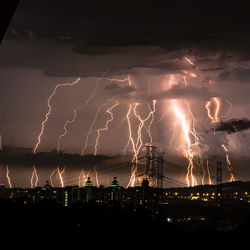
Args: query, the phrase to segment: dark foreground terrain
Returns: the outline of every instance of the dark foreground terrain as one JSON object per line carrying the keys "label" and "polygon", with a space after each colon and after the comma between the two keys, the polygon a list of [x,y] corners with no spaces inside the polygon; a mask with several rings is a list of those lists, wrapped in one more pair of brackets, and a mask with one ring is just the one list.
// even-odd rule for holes
{"label": "dark foreground terrain", "polygon": [[8,200],[0,200],[0,212],[1,230],[7,232],[11,232],[12,235],[24,232],[28,235],[32,234],[39,235],[89,235],[93,236],[98,235],[114,236],[139,235],[164,235],[203,234],[205,235],[221,233],[231,233],[250,234],[250,207],[248,203],[240,204],[231,204],[222,208],[210,207],[202,207],[198,204],[180,204],[163,206],[154,211],[149,210],[143,207],[137,207],[127,206],[122,208],[118,203],[108,204],[84,203],[74,204],[70,207],[64,207],[51,200],[46,200],[37,204],[26,204],[21,198],[14,201]]}

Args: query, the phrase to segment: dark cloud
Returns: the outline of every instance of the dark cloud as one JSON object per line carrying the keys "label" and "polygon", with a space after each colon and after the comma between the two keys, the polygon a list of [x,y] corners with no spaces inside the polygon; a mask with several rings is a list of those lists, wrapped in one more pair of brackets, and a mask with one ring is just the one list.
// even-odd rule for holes
{"label": "dark cloud", "polygon": [[167,53],[162,48],[150,46],[146,47],[132,46],[134,47],[117,47],[115,53],[111,52],[106,54],[103,53],[92,55],[74,52],[72,45],[68,44],[57,44],[57,42],[52,39],[39,39],[30,34],[34,40],[26,39],[25,36],[21,35],[15,40],[6,40],[3,44],[0,54],[1,55],[0,66],[5,67],[27,67],[41,69],[44,74],[51,76],[80,76],[84,77],[89,76],[97,76],[107,71],[106,75],[123,74],[131,74],[136,73],[142,70],[149,72],[152,74],[177,73],[184,69],[193,69],[184,59],[185,50],[181,53],[177,51],[175,52]]}
{"label": "dark cloud", "polygon": [[240,131],[245,130],[250,128],[250,120],[246,119],[248,118],[243,118],[241,119],[230,119],[230,120],[225,122],[221,122],[212,129],[212,131],[224,131],[230,134],[233,133],[239,132]]}
{"label": "dark cloud", "polygon": [[46,0],[38,1],[25,0],[20,3],[9,28],[1,54],[0,66],[7,67],[29,67],[41,69],[44,74],[51,76],[95,76],[107,70],[112,74],[136,71],[141,68],[156,71],[175,73],[190,66],[182,58],[187,55],[193,57],[201,70],[208,71],[226,69],[228,60],[248,60],[250,56],[250,32],[248,26],[250,18],[247,12],[247,5],[242,2],[229,3],[225,1],[204,3],[197,1],[165,1],[158,2],[150,1],[127,1],[123,3],[111,0],[101,2],[96,0],[92,1],[87,1],[74,0],[71,4],[67,1],[50,1]]}
{"label": "dark cloud", "polygon": [[112,53],[118,47],[128,47],[136,45],[147,47],[148,46],[158,46],[167,51],[179,51],[184,48],[189,50],[189,53],[201,54],[201,51],[228,51],[226,52],[244,51],[245,57],[249,52],[249,47],[250,33],[249,28],[250,18],[248,12],[249,7],[247,3],[242,1],[233,2],[217,1],[211,1],[208,3],[202,3],[199,1],[163,1],[157,2],[149,0],[147,1],[126,1],[126,3],[122,3],[118,1],[110,0],[101,2],[96,0],[84,2],[79,0],[74,0],[71,4],[67,1],[51,1],[47,0],[39,1],[25,0],[20,3],[10,29],[14,29],[18,33],[27,34],[27,30],[39,38],[50,38],[60,42],[69,43],[73,44],[74,50],[79,53],[90,54]]}
{"label": "dark cloud", "polygon": [[249,65],[245,65],[245,67],[241,67],[233,68],[234,69],[224,71],[219,74],[218,79],[222,81],[236,81],[237,83],[241,83],[246,84],[250,83],[250,72]]}
{"label": "dark cloud", "polygon": [[218,80],[223,81],[230,79],[232,75],[232,72],[228,71],[224,71],[220,73],[218,77]]}

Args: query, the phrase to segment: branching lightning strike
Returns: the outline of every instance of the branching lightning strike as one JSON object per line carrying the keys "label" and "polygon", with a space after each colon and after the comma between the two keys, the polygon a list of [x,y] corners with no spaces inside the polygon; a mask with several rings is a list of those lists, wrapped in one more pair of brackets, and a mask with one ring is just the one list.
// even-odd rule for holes
{"label": "branching lightning strike", "polygon": [[107,112],[110,116],[110,119],[107,120],[104,128],[101,128],[97,129],[97,134],[94,150],[94,155],[97,155],[98,147],[99,147],[99,143],[100,135],[102,131],[106,131],[108,130],[108,126],[111,121],[113,121],[114,117],[112,111],[115,107],[119,105],[118,101],[116,101],[116,103],[106,110],[106,114]]}
{"label": "branching lightning strike", "polygon": [[84,168],[82,168],[78,177],[79,187],[85,186],[84,185],[84,184],[87,178],[83,169]]}
{"label": "branching lightning strike", "polygon": [[96,167],[95,165],[94,169],[96,182],[97,187],[100,187],[99,183],[98,174]]}
{"label": "branching lightning strike", "polygon": [[[151,126],[154,120],[154,116],[156,109],[156,100],[152,100],[153,108],[152,110],[148,103],[148,106],[150,111],[148,115],[143,119],[140,115],[137,110],[137,107],[141,104],[137,103],[132,107],[132,105],[129,105],[129,109],[126,116],[127,117],[128,125],[129,137],[128,141],[123,150],[123,152],[126,150],[130,143],[131,145],[132,143],[132,149],[134,154],[132,160],[131,174],[129,182],[127,186],[133,186],[135,185],[137,169],[138,161],[138,156],[141,150],[143,145],[142,134],[142,128],[145,127],[145,122],[146,122],[151,118],[150,122],[147,128],[146,129],[148,133],[148,135],[150,139],[150,143],[152,143],[153,139],[151,133]],[[138,119],[139,123],[137,130],[137,135],[136,139],[137,140],[133,139],[131,126],[130,115],[131,111],[133,111],[134,116]]]}
{"label": "branching lightning strike", "polygon": [[178,119],[180,120],[182,129],[184,136],[184,140],[185,138],[186,145],[184,148],[184,154],[187,159],[189,163],[188,164],[187,170],[186,181],[188,186],[193,186],[197,184],[197,181],[193,173],[194,169],[194,155],[191,148],[192,142],[191,143],[190,132],[190,125],[187,120],[185,115],[184,114],[178,106],[176,102],[173,99],[172,105],[173,103],[173,109]]}
{"label": "branching lightning strike", "polygon": [[62,176],[65,171],[65,166],[61,171],[59,167],[57,167],[57,171],[61,185],[61,187],[62,187],[66,186],[64,184],[63,176]]}
{"label": "branching lightning strike", "polygon": [[[37,187],[38,182],[38,178],[37,171],[35,167],[36,166],[33,166],[33,170],[30,183],[31,184],[31,188],[33,188]],[[34,177],[35,179],[35,184],[34,181]]]}
{"label": "branching lightning strike", "polygon": [[39,134],[37,138],[37,142],[33,149],[33,153],[36,154],[38,147],[39,146],[41,142],[41,138],[44,133],[45,126],[48,120],[52,110],[51,103],[52,98],[54,97],[56,93],[58,88],[69,86],[72,86],[78,84],[80,80],[80,76],[77,80],[71,83],[65,83],[57,84],[53,90],[47,101],[47,105],[48,109],[47,113],[45,114],[45,118],[42,122],[41,125],[41,129]]}
{"label": "branching lightning strike", "polygon": [[108,101],[104,103],[99,106],[94,118],[90,126],[86,136],[85,144],[82,150],[82,155],[83,155],[88,145],[89,137],[89,136],[92,132],[93,131],[93,127],[95,123],[102,108],[106,105],[113,101],[113,99],[109,99]]}
{"label": "branching lightning strike", "polygon": [[97,83],[94,89],[89,97],[85,102],[83,105],[79,106],[73,110],[73,116],[71,120],[67,120],[64,124],[64,130],[63,134],[59,135],[57,143],[57,151],[59,152],[61,147],[61,143],[60,143],[62,138],[68,133],[68,126],[73,123],[74,123],[76,119],[78,116],[78,112],[86,107],[87,105],[92,99],[93,98],[98,86],[98,83]]}
{"label": "branching lightning strike", "polygon": [[231,162],[229,158],[229,155],[227,147],[223,144],[221,145],[223,149],[225,152],[226,164],[227,168],[230,173],[230,177],[229,182],[236,181],[236,179],[233,173],[233,168],[231,164]]}
{"label": "branching lightning strike", "polygon": [[[218,97],[212,97],[210,101],[207,101],[205,105],[207,112],[209,119],[210,117],[211,123],[215,123],[220,122],[220,118],[219,115],[220,117],[221,103],[221,99]],[[211,104],[213,103],[215,107],[214,108],[214,114],[212,114],[211,108]]]}

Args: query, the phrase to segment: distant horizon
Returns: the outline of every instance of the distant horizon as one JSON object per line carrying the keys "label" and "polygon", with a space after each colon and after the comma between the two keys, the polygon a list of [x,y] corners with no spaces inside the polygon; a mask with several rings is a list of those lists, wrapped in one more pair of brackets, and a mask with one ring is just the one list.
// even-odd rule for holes
{"label": "distant horizon", "polygon": [[[43,181],[44,183],[51,178],[49,178],[52,171],[58,167],[62,170],[65,166],[64,178],[67,185],[79,185],[79,175],[83,169],[85,181],[90,176],[96,186],[96,179],[95,166],[97,170],[99,180],[98,183],[108,187],[107,182],[110,182],[113,177],[116,176],[120,179],[120,185],[125,187],[128,185],[130,176],[129,169],[131,164],[130,155],[121,156],[123,155],[98,155],[88,154],[84,155],[65,153],[59,153],[55,151],[45,152],[38,152],[34,155],[31,149],[16,147],[4,147],[3,151],[0,151],[0,182],[4,180],[6,187],[8,184],[6,177],[6,165],[9,165],[9,173],[12,178],[12,182],[21,187],[26,187],[30,186],[30,180],[34,165],[37,169],[39,177],[39,182]],[[186,179],[186,159],[183,157],[179,157],[179,161],[182,160],[183,164],[177,164],[172,161],[174,167],[168,166],[164,167],[165,176],[164,185],[165,188],[187,186]],[[215,185],[216,179],[216,175],[215,166],[216,160],[214,160],[212,166],[210,164],[212,184]],[[229,173],[224,162],[223,175],[223,183],[229,182]],[[239,178],[235,181],[250,181],[250,178],[245,175],[244,178]],[[209,185],[208,176],[204,175],[204,185]],[[60,183],[57,174],[54,175],[55,182],[60,187]],[[144,171],[145,166],[141,165],[139,169],[140,171]],[[200,175],[199,182],[196,186],[202,185]],[[3,156],[6,151],[7,155]],[[169,157],[165,158],[169,161]],[[142,180],[138,180],[141,184]],[[81,184],[84,182],[81,179]]]}
{"label": "distant horizon", "polygon": [[[216,184],[207,184],[201,185],[203,184],[197,184],[199,185],[191,186],[179,186],[167,187],[159,188],[151,186],[149,186],[150,188],[161,189],[174,189],[172,190],[181,189],[188,189],[208,188],[215,187],[218,185]],[[39,185],[35,187],[21,187],[17,186],[9,187],[4,183],[0,183],[0,186],[5,186],[6,189],[19,188],[26,189],[30,189],[41,188],[45,186],[49,180],[46,180],[43,185]],[[222,185],[233,186],[239,184],[249,184],[249,189],[250,187],[250,180],[246,181],[238,180],[230,182],[222,182]],[[72,187],[76,186],[80,188],[89,187],[84,185],[82,186],[77,185],[79,184],[72,184],[70,185],[65,185],[64,187],[58,186],[50,186],[53,188],[63,188]],[[101,184],[98,186],[94,183],[92,187],[97,188],[107,188],[111,187],[111,183],[110,181],[110,185]],[[118,186],[125,189],[126,189],[142,187],[142,185],[137,185],[133,187],[128,187],[120,185]],[[51,185],[50,182],[47,184]],[[114,176],[118,178],[120,177]],[[87,177],[86,180],[87,182]]]}

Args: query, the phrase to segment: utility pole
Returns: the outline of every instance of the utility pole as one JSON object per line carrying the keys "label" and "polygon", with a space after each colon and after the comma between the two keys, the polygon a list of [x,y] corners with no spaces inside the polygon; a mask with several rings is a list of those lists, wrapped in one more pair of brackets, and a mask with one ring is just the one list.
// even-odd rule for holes
{"label": "utility pole", "polygon": [[151,180],[152,185],[155,186],[156,184],[156,147],[150,144],[146,144],[145,146],[146,150],[146,166],[145,173],[146,179],[150,182]]}
{"label": "utility pole", "polygon": [[163,165],[164,161],[163,154],[157,152],[157,148],[154,146],[150,144],[146,144],[145,146],[146,150],[146,166],[145,171],[146,181],[147,179],[150,183],[151,181],[152,186],[159,188],[163,188]]}

